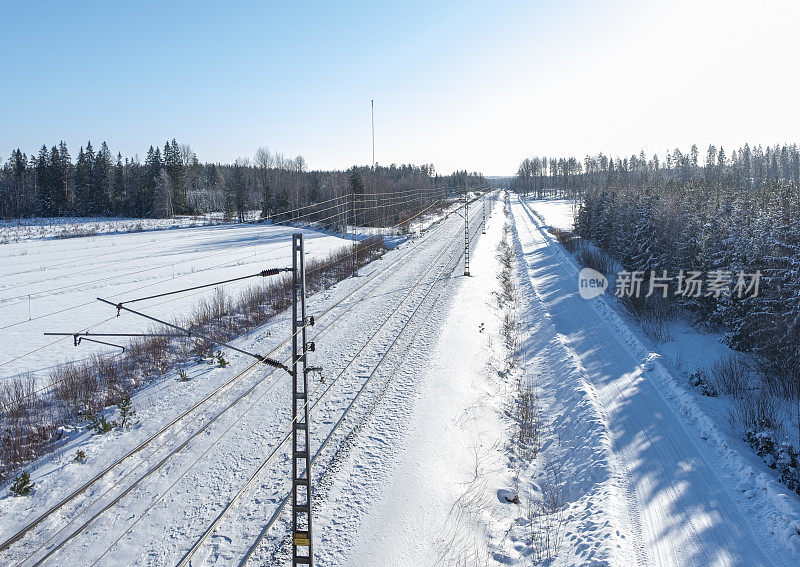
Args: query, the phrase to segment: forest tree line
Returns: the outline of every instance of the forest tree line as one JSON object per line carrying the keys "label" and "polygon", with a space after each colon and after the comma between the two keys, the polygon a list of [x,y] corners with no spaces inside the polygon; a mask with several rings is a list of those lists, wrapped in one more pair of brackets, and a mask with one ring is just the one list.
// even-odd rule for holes
{"label": "forest tree line", "polygon": [[737,273],[762,274],[758,296],[726,296],[674,297],[676,301],[695,314],[702,324],[724,325],[730,345],[740,350],[760,353],[769,364],[768,374],[779,379],[787,395],[800,396],[800,153],[796,145],[752,148],[747,145],[728,154],[712,145],[707,150],[702,165],[696,145],[686,154],[676,150],[661,161],[657,156],[647,159],[643,154],[615,160],[602,155],[585,158],[582,164],[573,158],[533,158],[522,163],[513,184],[516,190],[537,196],[556,195],[580,200],[575,229],[579,236],[594,243],[629,270],[660,276],[665,269],[670,276],[689,270],[729,274],[735,279]]}
{"label": "forest tree line", "polygon": [[573,157],[550,157],[540,156],[523,159],[512,182],[512,189],[526,195],[533,195],[540,198],[546,196],[580,197],[584,192],[599,185],[625,186],[631,188],[671,183],[675,185],[702,184],[712,187],[759,188],[776,181],[800,184],[800,151],[796,145],[788,145],[769,147],[756,146],[752,148],[747,144],[729,154],[722,148],[711,145],[707,148],[702,164],[699,148],[694,144],[686,154],[676,148],[661,158],[656,154],[649,158],[643,152],[626,157],[610,157],[601,153],[595,156],[586,156],[583,160]]}
{"label": "forest tree line", "polygon": [[[227,219],[245,220],[247,211],[259,210],[263,219],[293,220],[300,209],[353,194],[360,204],[355,212],[359,223],[378,224],[400,219],[406,211],[427,205],[449,193],[485,187],[482,174],[461,171],[445,176],[438,175],[432,165],[397,165],[353,168],[347,171],[309,171],[303,156],[290,158],[260,147],[252,158],[239,158],[233,164],[201,163],[190,147],[173,139],[162,146],[150,146],[143,163],[137,157],[125,158],[118,152],[115,157],[104,141],[96,151],[91,142],[80,147],[74,161],[64,141],[49,148],[43,145],[36,155],[27,155],[19,149],[14,150],[0,172],[0,218],[112,216],[136,218],[166,218],[176,215],[224,212]],[[329,206],[319,208],[319,213],[303,220],[327,219],[333,213],[345,216],[345,198],[335,202],[343,210],[338,212]]]}

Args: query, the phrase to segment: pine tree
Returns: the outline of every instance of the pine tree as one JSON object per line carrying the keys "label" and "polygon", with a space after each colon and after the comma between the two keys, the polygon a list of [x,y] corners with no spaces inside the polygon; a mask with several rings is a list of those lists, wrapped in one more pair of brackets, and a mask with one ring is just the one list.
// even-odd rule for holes
{"label": "pine tree", "polygon": [[236,161],[232,167],[231,174],[231,185],[236,213],[238,222],[241,223],[245,221],[246,203],[246,184],[244,167]]}
{"label": "pine tree", "polygon": [[48,189],[53,209],[53,214],[57,216],[66,216],[69,212],[69,201],[67,180],[65,177],[65,172],[60,153],[57,147],[53,146],[50,152],[50,157],[48,163],[48,181],[49,185]]}
{"label": "pine tree", "polygon": [[35,175],[38,194],[38,201],[40,204],[40,214],[43,216],[55,216],[55,205],[52,200],[52,196],[50,190],[50,172],[48,166],[48,161],[49,155],[47,147],[43,145],[40,150],[36,159],[35,166]]}
{"label": "pine tree", "polygon": [[[354,225],[358,225],[358,214],[359,210],[363,205],[363,201],[365,193],[365,188],[362,177],[357,167],[353,166],[349,177],[351,196],[351,221]],[[463,190],[467,190],[465,186]]]}
{"label": "pine tree", "polygon": [[101,215],[107,215],[111,213],[112,164],[110,151],[105,141],[101,143],[101,148],[95,157],[93,172],[93,190],[94,214]]}
{"label": "pine tree", "polygon": [[186,173],[181,154],[180,148],[175,139],[170,142],[166,142],[164,148],[164,167],[169,177],[173,193],[172,196],[172,207],[175,214],[184,214],[189,213],[186,190]]}
{"label": "pine tree", "polygon": [[81,216],[90,214],[91,186],[91,177],[92,179],[91,164],[83,148],[84,147],[80,147],[75,168],[75,200],[74,211],[76,215]]}
{"label": "pine tree", "polygon": [[90,140],[87,144],[85,151],[85,157],[89,179],[88,190],[86,196],[85,210],[83,214],[94,215],[98,214],[99,204],[97,203],[96,186],[96,181],[94,172],[95,162],[95,153]]}
{"label": "pine tree", "polygon": [[633,212],[632,233],[630,237],[631,246],[629,259],[631,269],[648,273],[651,269],[659,273],[663,266],[658,260],[658,245],[656,234],[653,203],[650,197],[643,197],[636,205]]}
{"label": "pine tree", "polygon": [[[143,176],[141,180],[140,199],[139,198],[140,210],[139,216],[144,217],[153,216],[155,208],[156,188],[163,165],[160,150],[150,145],[145,162]],[[158,197],[163,201],[163,196]]]}
{"label": "pine tree", "polygon": [[125,181],[125,167],[123,166],[121,153],[118,153],[116,163],[114,167],[112,187],[111,204],[111,208],[114,215],[130,215],[130,208],[129,197]]}

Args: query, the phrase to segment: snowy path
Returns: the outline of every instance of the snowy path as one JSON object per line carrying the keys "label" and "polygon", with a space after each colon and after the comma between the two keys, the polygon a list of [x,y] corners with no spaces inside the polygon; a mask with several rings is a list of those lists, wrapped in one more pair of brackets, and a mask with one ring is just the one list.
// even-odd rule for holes
{"label": "snowy path", "polygon": [[794,565],[797,559],[780,547],[763,522],[752,520],[745,495],[736,489],[738,481],[712,446],[701,438],[700,430],[692,427],[677,407],[662,394],[650,360],[636,356],[622,330],[602,316],[591,303],[578,297],[576,272],[545,233],[536,218],[516,196],[512,196],[512,213],[523,257],[537,295],[566,346],[572,351],[589,378],[597,395],[596,403],[611,434],[611,446],[625,483],[629,526],[639,563],[649,565]]}
{"label": "snowy path", "polygon": [[[503,416],[503,400],[496,375],[490,364],[502,346],[496,338],[500,328],[492,293],[497,287],[495,250],[503,227],[502,202],[498,205],[471,257],[471,278],[455,277],[449,282],[448,302],[436,316],[442,323],[418,341],[417,349],[428,351],[417,360],[418,376],[408,384],[409,390],[384,404],[395,414],[394,421],[375,419],[382,424],[379,441],[392,446],[379,445],[383,463],[377,467],[382,471],[370,480],[381,484],[370,492],[371,501],[358,512],[365,517],[354,523],[351,547],[342,551],[342,560],[324,551],[325,564],[412,567],[426,565],[480,565],[489,560],[488,537],[497,524],[489,519],[503,506],[497,498],[497,488],[509,486],[510,476],[502,451],[511,427]],[[360,443],[339,483],[362,485],[364,473],[356,463],[364,462],[370,452],[369,439]]]}

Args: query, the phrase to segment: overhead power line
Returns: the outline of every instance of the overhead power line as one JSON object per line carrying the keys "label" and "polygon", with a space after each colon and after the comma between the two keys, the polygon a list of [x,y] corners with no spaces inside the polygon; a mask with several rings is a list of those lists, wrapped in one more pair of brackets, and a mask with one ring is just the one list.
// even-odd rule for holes
{"label": "overhead power line", "polygon": [[116,305],[120,306],[124,303],[126,304],[148,300],[187,292],[234,282],[257,277],[266,277],[276,275],[280,273],[292,271],[292,268],[272,268],[263,270],[257,273],[239,277],[191,287],[174,291],[166,292],[145,297],[120,302]]}

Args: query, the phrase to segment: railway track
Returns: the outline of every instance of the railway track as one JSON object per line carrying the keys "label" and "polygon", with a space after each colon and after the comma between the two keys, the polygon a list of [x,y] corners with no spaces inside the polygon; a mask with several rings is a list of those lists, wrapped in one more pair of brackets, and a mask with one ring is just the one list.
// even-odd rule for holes
{"label": "railway track", "polygon": [[[112,463],[102,471],[24,527],[0,545],[0,551],[9,550],[15,543],[24,541],[26,535],[56,515],[67,520],[42,543],[32,543],[21,563],[38,565],[45,562],[71,540],[80,534],[96,520],[188,446],[190,442],[247,399],[274,374],[273,369],[267,372],[231,400],[223,400],[224,394],[231,391],[260,367],[256,362],[238,373],[214,391],[160,429],[139,445]],[[316,337],[322,337],[357,306],[360,300],[370,296],[387,281],[394,267],[416,252],[416,246],[365,277],[363,282],[320,315],[317,319],[328,323]],[[433,238],[443,230],[445,223],[440,223],[423,238]],[[273,356],[288,344],[288,338],[272,350],[268,355]],[[123,470],[136,457],[141,457],[140,462],[128,470]],[[258,396],[260,400],[279,380],[275,380]],[[350,305],[338,313],[334,313],[349,301]],[[188,435],[181,440],[178,435],[189,430]],[[96,487],[104,480],[102,494]],[[217,402],[223,407],[212,413]],[[198,423],[202,424],[190,432],[190,427]],[[202,422],[209,412],[213,416]],[[333,320],[327,320],[333,314]]]}
{"label": "railway track", "polygon": [[[417,332],[425,326],[446,289],[446,279],[440,276],[433,279],[432,285],[426,289],[421,299],[387,349],[380,357],[378,364],[374,366],[350,403],[314,453],[310,463],[315,466],[330,443],[348,419],[352,417],[355,422],[350,430],[344,436],[342,443],[353,443],[362,427],[373,413],[388,390],[397,371],[402,368],[402,361],[414,344],[414,337],[402,344],[401,339]],[[272,528],[280,519],[282,513],[291,499],[291,492],[289,489],[239,563],[240,567],[250,563]],[[356,416],[350,415],[356,403],[374,379],[381,376],[380,371],[386,371],[383,381],[374,387],[379,391],[369,400],[369,406],[362,409],[362,413]],[[311,481],[315,486],[328,480],[327,475],[339,456],[338,449],[330,458],[326,467]],[[459,253],[439,272],[443,275],[451,273],[458,265],[463,257],[463,246],[459,246]],[[287,531],[283,543],[288,551],[290,539],[288,531],[290,527],[287,522]],[[480,226],[470,236],[471,248],[480,230]],[[398,346],[400,351],[391,359],[388,355]],[[180,566],[189,565],[185,557]],[[387,369],[384,365],[395,363]],[[459,234],[459,245],[463,242]],[[319,504],[319,500],[315,500],[315,505]]]}
{"label": "railway track", "polygon": [[[437,259],[425,272],[414,289],[429,280],[431,285],[421,292],[422,298],[416,303],[408,317],[398,330],[390,334],[390,339],[381,345],[373,344],[382,329],[393,319],[395,315],[405,304],[413,289],[409,292],[361,347],[355,357],[351,358],[309,407],[309,413],[313,416],[323,398],[357,362],[364,362],[361,360],[369,346],[373,347],[369,354],[378,353],[377,362],[368,364],[372,369],[356,390],[349,403],[330,429],[313,456],[311,463],[315,463],[350,414],[360,397],[389,360],[398,360],[390,357],[401,338],[407,335],[412,323],[434,288],[443,281],[443,275],[452,272],[463,256],[463,240],[459,232],[452,242],[442,250]],[[233,509],[236,503],[252,489],[260,474],[273,460],[290,439],[291,429],[287,429],[280,443],[260,464],[250,477],[180,560],[178,567],[188,566],[203,544],[212,536],[219,525]],[[244,565],[258,548],[290,499],[290,491],[280,502],[267,524],[261,531],[239,564]],[[438,261],[450,252],[454,246],[460,251],[440,266]],[[480,227],[469,236],[473,242],[479,232]],[[434,277],[430,279],[431,272],[437,272]],[[431,312],[427,311],[425,321]],[[400,365],[395,365],[395,371]]]}

